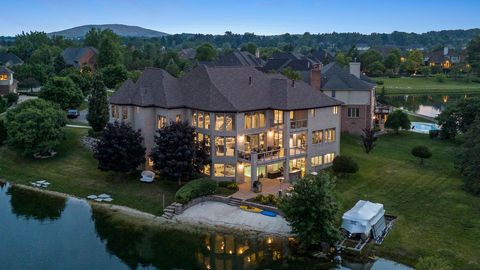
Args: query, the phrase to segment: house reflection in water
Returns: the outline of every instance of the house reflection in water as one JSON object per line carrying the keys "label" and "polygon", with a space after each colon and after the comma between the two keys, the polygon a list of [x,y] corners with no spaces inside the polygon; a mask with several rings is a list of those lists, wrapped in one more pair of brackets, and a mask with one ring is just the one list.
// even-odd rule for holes
{"label": "house reflection in water", "polygon": [[288,240],[273,237],[259,238],[237,238],[233,235],[225,235],[213,233],[205,236],[204,241],[204,249],[196,251],[196,256],[199,264],[205,269],[220,270],[253,269],[257,269],[263,266],[278,266],[282,265],[283,257],[288,255]]}

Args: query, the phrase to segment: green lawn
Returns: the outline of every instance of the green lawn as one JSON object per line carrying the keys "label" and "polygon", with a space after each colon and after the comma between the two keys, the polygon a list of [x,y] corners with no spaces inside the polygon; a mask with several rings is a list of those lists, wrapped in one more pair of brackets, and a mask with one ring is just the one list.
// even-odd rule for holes
{"label": "green lawn", "polygon": [[[357,200],[364,199],[384,204],[388,214],[399,216],[394,228],[378,251],[379,254],[413,265],[419,257],[427,255],[438,255],[452,262],[456,269],[480,269],[480,198],[466,193],[462,188],[462,179],[453,166],[453,160],[459,149],[459,143],[429,139],[427,135],[406,132],[399,135],[389,134],[380,137],[374,150],[369,154],[365,154],[358,138],[348,135],[342,136],[341,154],[352,156],[359,164],[360,171],[346,180],[342,179],[338,182],[337,189],[343,212],[353,206]],[[410,153],[411,147],[422,144],[426,145],[433,151],[433,157],[422,167]]]}
{"label": "green lawn", "polygon": [[384,85],[377,85],[377,94],[379,94],[383,86],[387,95],[415,94],[435,94],[448,93],[452,94],[457,93],[480,93],[480,84],[473,82],[467,83],[462,79],[455,80],[450,78],[446,79],[446,81],[442,83],[438,82],[432,77],[428,78],[420,77],[416,78],[412,77],[405,77],[395,78],[382,77],[378,78],[374,78],[374,81],[384,81]]}
{"label": "green lawn", "polygon": [[163,213],[162,202],[164,194],[166,206],[172,202],[177,188],[176,183],[163,181],[158,181],[153,184],[139,183],[139,174],[126,177],[113,173],[103,172],[97,169],[97,163],[91,152],[80,145],[80,137],[87,133],[87,129],[76,129],[66,128],[67,137],[58,150],[58,154],[54,158],[43,160],[36,160],[20,156],[6,147],[0,147],[0,177],[15,183],[28,184],[34,180],[45,179],[52,183],[49,189],[70,194],[81,197],[85,197],[91,194],[107,193],[112,195],[115,204],[124,205],[157,215]]}

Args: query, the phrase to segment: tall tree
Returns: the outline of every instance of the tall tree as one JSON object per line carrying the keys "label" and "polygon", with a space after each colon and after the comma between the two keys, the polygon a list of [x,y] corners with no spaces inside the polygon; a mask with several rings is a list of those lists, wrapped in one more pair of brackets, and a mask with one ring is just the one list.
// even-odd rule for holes
{"label": "tall tree", "polygon": [[476,195],[480,195],[480,135],[480,113],[474,122],[470,125],[468,130],[465,135],[465,142],[463,146],[463,150],[459,153],[458,158],[455,164],[460,171],[464,177],[465,188],[469,191]]}
{"label": "tall tree", "polygon": [[6,121],[5,125],[7,130],[7,144],[11,147],[20,151],[25,155],[31,155],[37,153],[43,154],[59,145],[61,141],[64,137],[64,133],[62,129],[66,122],[65,114],[58,105],[42,99],[35,99],[21,103],[15,108],[8,110],[6,117]]}
{"label": "tall tree", "polygon": [[105,127],[109,120],[109,115],[108,98],[106,89],[101,77],[97,74],[93,79],[91,95],[89,99],[89,106],[88,110],[87,119],[93,130],[97,132],[101,131]]}
{"label": "tall tree", "polygon": [[480,114],[480,98],[476,97],[472,98],[468,98],[459,100],[458,102],[447,106],[437,117],[438,124],[441,126],[441,133],[442,137],[446,139],[453,138],[460,132],[464,133],[468,130],[470,125],[473,123],[478,114]]}
{"label": "tall tree", "polygon": [[94,156],[98,161],[98,168],[103,171],[111,171],[129,173],[145,162],[145,153],[146,149],[143,145],[143,138],[140,130],[135,131],[132,127],[124,123],[114,122],[116,123],[108,123],[103,131],[99,141],[94,148]]}
{"label": "tall tree", "polygon": [[60,53],[59,55],[55,57],[53,65],[54,67],[55,73],[58,74],[67,67],[66,63],[62,55]]}
{"label": "tall tree", "polygon": [[77,86],[70,78],[66,77],[60,77],[56,76],[49,79],[44,87],[43,86],[39,94],[39,97],[53,102],[59,104],[60,107],[65,110],[71,108],[78,108],[83,101],[84,97],[81,90]]}
{"label": "tall tree", "polygon": [[204,142],[197,142],[195,139],[196,135],[195,130],[188,122],[172,122],[164,128],[159,129],[155,138],[155,146],[152,150],[150,156],[154,164],[154,169],[159,171],[160,175],[167,178],[177,180],[180,186],[182,181],[189,180],[199,173],[204,167],[210,163],[210,155]]}
{"label": "tall tree", "polygon": [[467,59],[468,63],[472,66],[473,69],[480,73],[480,35],[479,35],[469,41],[467,45]]}
{"label": "tall tree", "polygon": [[385,123],[385,127],[388,128],[393,129],[398,134],[400,128],[405,130],[409,130],[411,128],[411,124],[407,114],[401,110],[395,110],[395,111],[389,114]]}
{"label": "tall tree", "polygon": [[100,70],[101,73],[105,84],[108,88],[112,89],[116,88],[119,84],[125,81],[128,77],[128,72],[124,66],[122,65],[113,65],[115,66],[110,65],[110,66],[105,67]]}
{"label": "tall tree", "polygon": [[101,36],[101,31],[96,28],[91,28],[87,33],[85,36],[84,42],[84,46],[89,46],[97,48],[99,47]]}
{"label": "tall tree", "polygon": [[106,67],[110,65],[117,65],[122,63],[122,54],[120,46],[120,38],[114,32],[109,29],[107,29],[101,32],[101,38],[98,47],[99,54],[98,57],[98,63],[100,67]]}
{"label": "tall tree", "polygon": [[326,172],[321,172],[316,176],[309,174],[297,182],[294,186],[294,190],[291,195],[283,198],[280,203],[280,209],[284,212],[286,220],[291,224],[293,233],[297,235],[301,244],[306,247],[318,245],[324,242],[332,244],[339,239],[339,233],[336,221],[336,216],[339,210],[334,193],[334,181]]}
{"label": "tall tree", "polygon": [[205,43],[201,45],[196,49],[196,54],[195,58],[199,61],[211,61],[217,58],[217,51],[215,47],[211,44],[209,43]]}
{"label": "tall tree", "polygon": [[242,51],[246,51],[254,55],[255,55],[257,49],[257,45],[255,43],[251,42],[250,42],[248,43],[247,43],[243,45],[242,45],[241,49]]}

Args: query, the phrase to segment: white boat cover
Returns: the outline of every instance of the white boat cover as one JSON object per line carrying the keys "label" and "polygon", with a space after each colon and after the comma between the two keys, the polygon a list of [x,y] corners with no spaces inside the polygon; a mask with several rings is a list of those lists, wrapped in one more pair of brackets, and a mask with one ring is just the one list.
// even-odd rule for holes
{"label": "white boat cover", "polygon": [[363,234],[368,235],[373,227],[375,226],[375,230],[374,234],[377,234],[384,230],[385,225],[384,216],[385,212],[383,204],[375,203],[368,201],[359,200],[354,207],[345,213],[342,218],[342,228],[346,230],[350,233],[359,233]]}

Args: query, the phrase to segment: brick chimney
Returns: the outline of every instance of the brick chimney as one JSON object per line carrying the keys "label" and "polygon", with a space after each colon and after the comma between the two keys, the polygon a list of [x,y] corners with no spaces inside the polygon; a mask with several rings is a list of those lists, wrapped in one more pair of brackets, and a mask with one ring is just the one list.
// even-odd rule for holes
{"label": "brick chimney", "polygon": [[443,54],[444,56],[448,55],[449,51],[449,47],[445,46],[443,50]]}
{"label": "brick chimney", "polygon": [[350,74],[354,75],[355,77],[360,78],[360,73],[361,75],[360,68],[361,62],[350,62],[349,64],[349,68]]}
{"label": "brick chimney", "polygon": [[316,89],[319,90],[321,90],[321,74],[322,64],[314,64],[312,69],[310,71],[310,85]]}

